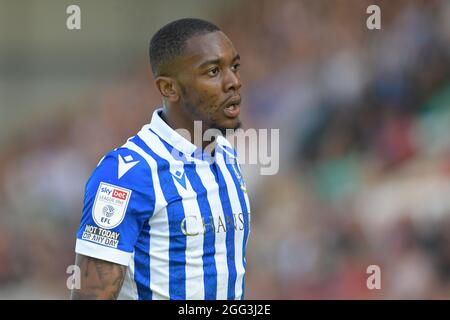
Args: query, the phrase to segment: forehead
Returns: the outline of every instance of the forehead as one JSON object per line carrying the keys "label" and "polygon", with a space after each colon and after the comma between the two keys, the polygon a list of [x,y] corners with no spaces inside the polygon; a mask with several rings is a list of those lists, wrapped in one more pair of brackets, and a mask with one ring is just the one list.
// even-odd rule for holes
{"label": "forehead", "polygon": [[201,35],[195,36],[187,40],[184,55],[186,61],[195,64],[200,64],[205,61],[211,60],[222,59],[226,60],[234,58],[237,54],[233,44],[225,34],[221,31],[217,31]]}

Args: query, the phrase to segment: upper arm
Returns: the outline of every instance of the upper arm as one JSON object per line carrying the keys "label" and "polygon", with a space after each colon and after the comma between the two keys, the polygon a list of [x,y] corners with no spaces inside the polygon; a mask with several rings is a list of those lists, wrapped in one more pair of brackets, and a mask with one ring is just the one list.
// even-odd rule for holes
{"label": "upper arm", "polygon": [[80,289],[72,289],[71,295],[71,299],[117,299],[124,280],[126,270],[126,266],[103,260],[78,254],[77,254],[75,263],[80,269]]}
{"label": "upper arm", "polygon": [[155,202],[152,177],[150,168],[144,159],[138,154],[130,150],[122,148],[110,153],[101,161],[86,184],[84,206],[77,238],[75,250],[77,254],[76,264],[81,270],[81,290],[72,290],[72,298],[86,299],[91,298],[104,299],[116,298],[121,288],[124,279],[126,268],[129,264],[137,240],[140,235],[144,224],[153,215]]}
{"label": "upper arm", "polygon": [[155,200],[151,170],[147,162],[137,153],[125,148],[121,148],[111,152],[100,162],[86,184],[82,216],[77,234],[76,253],[126,266],[129,264],[136,243],[144,225],[154,213]]}

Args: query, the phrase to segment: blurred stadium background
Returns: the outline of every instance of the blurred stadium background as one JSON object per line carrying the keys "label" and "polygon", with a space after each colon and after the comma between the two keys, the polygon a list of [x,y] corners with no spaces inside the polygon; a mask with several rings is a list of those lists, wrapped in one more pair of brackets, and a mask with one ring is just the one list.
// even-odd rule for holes
{"label": "blurred stadium background", "polygon": [[[244,128],[280,128],[280,172],[274,176],[261,176],[257,166],[245,166],[252,206],[252,230],[247,252],[246,299],[449,299],[450,290],[450,1],[425,0],[393,1],[357,0],[151,1],[0,0],[0,299],[68,299],[66,267],[74,262],[75,236],[81,213],[84,184],[102,155],[123,142],[150,119],[151,113],[161,102],[151,80],[147,55],[148,40],[157,28],[173,19],[190,16],[213,20],[229,35],[242,57]],[[66,7],[77,3],[81,8],[82,30],[66,30]],[[381,7],[382,30],[366,29],[367,8],[372,3]],[[382,290],[368,290],[366,268],[373,264],[381,267]]]}

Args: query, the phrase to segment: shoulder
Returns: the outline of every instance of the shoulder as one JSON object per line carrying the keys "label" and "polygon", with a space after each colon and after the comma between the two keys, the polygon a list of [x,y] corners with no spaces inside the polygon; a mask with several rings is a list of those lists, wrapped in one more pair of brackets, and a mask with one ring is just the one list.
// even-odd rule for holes
{"label": "shoulder", "polygon": [[101,182],[135,190],[144,189],[150,184],[152,184],[152,170],[148,162],[138,153],[125,147],[120,147],[109,152],[102,158],[93,172],[87,184],[87,189],[91,186],[95,188],[98,187],[99,183]]}

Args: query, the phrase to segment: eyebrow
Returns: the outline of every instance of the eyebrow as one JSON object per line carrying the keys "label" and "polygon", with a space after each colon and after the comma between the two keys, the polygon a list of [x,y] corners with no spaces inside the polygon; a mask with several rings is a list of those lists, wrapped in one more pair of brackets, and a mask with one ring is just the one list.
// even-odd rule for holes
{"label": "eyebrow", "polygon": [[[209,65],[214,64],[220,64],[220,63],[222,60],[222,58],[217,58],[219,59],[208,60],[200,64],[199,67],[201,69]],[[238,54],[236,54],[232,60],[233,61],[240,60],[240,55]]]}

